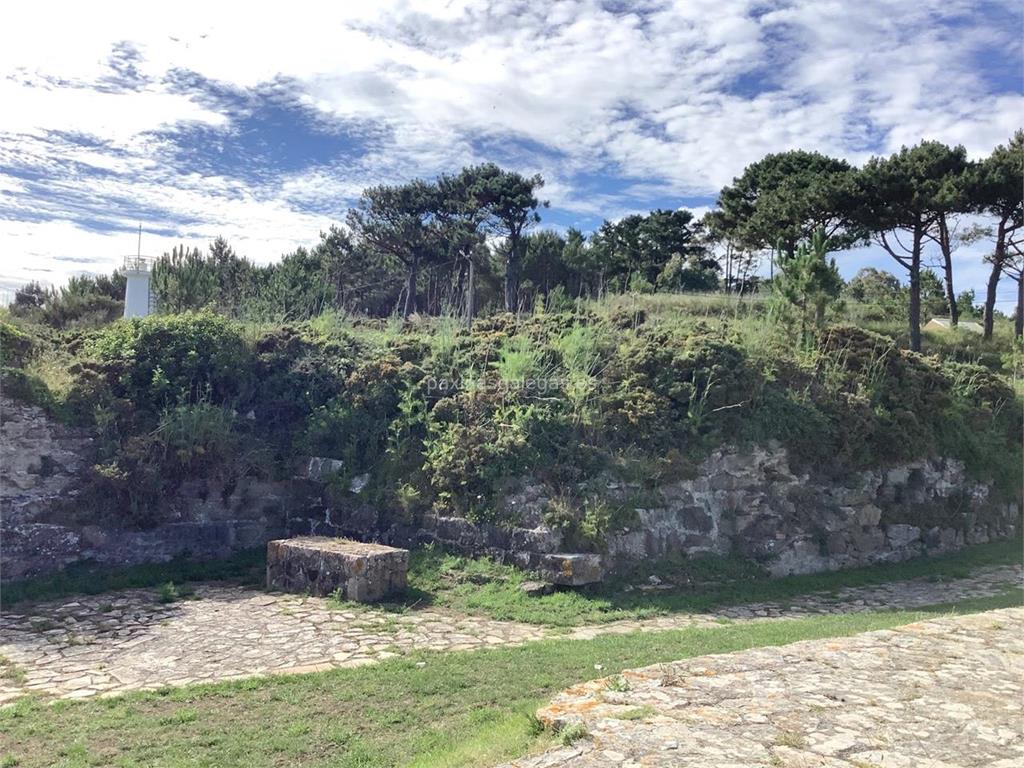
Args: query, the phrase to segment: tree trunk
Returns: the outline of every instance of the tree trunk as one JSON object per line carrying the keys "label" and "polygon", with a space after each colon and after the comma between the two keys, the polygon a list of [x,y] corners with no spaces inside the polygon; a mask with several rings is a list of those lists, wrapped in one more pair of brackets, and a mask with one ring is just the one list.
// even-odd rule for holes
{"label": "tree trunk", "polygon": [[475,311],[474,282],[474,261],[470,257],[468,268],[468,277],[466,301],[466,317],[467,329],[471,329]]}
{"label": "tree trunk", "polygon": [[983,338],[987,340],[991,339],[993,335],[994,325],[994,314],[998,282],[1001,276],[1002,268],[998,262],[994,262],[990,274],[987,284],[984,309],[983,328]]}
{"label": "tree trunk", "polygon": [[947,302],[951,325],[954,326],[958,325],[959,315],[953,283],[952,254],[952,247],[948,225],[945,214],[940,214],[938,222],[939,228],[939,243],[943,258],[944,282]]}
{"label": "tree trunk", "polygon": [[732,284],[732,258],[731,245],[726,245],[726,255],[725,253],[726,261],[725,290],[727,294],[731,292]]}
{"label": "tree trunk", "polygon": [[983,326],[984,331],[983,338],[987,340],[992,339],[994,328],[994,315],[998,283],[1002,273],[1002,268],[1005,257],[1005,241],[1006,233],[1004,221],[999,222],[995,250],[992,261],[992,268],[987,285],[984,309]]}
{"label": "tree trunk", "polygon": [[519,276],[520,265],[519,260],[519,236],[513,232],[509,238],[509,248],[506,260],[505,293],[505,309],[509,312],[516,312],[518,308]]}
{"label": "tree trunk", "polygon": [[826,306],[826,302],[823,298],[816,301],[815,310],[815,323],[816,327],[819,331],[824,328],[825,322]]}
{"label": "tree trunk", "polygon": [[403,316],[407,318],[417,311],[417,294],[418,272],[418,257],[414,257],[413,261],[410,263],[408,271],[406,297]]}
{"label": "tree trunk", "polygon": [[1024,272],[1017,278],[1017,287],[1018,291],[1016,312],[1015,317],[1015,334],[1018,338],[1024,336]]}
{"label": "tree trunk", "polygon": [[910,287],[909,316],[910,345],[911,351],[921,352],[921,316],[920,272],[922,241],[923,234],[921,225],[917,225],[914,229],[909,276]]}

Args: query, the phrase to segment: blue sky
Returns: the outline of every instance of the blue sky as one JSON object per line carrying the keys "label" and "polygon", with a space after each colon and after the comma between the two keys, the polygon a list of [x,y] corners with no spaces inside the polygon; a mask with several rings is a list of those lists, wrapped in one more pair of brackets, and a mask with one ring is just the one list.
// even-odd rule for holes
{"label": "blue sky", "polygon": [[[1019,2],[862,1],[692,0],[685,2],[471,2],[289,3],[287,13],[251,5],[244,12],[186,0],[163,9],[136,3],[49,3],[10,8],[0,39],[0,290],[34,279],[58,285],[75,273],[108,271],[135,248],[138,222],[144,223],[143,251],[157,255],[179,241],[200,246],[223,234],[244,254],[262,263],[316,239],[368,185],[433,175],[487,159],[547,179],[545,226],[592,229],[605,219],[659,207],[709,209],[722,185],[766,153],[801,146],[857,162],[927,138],[964,144],[973,157],[983,156],[1024,123],[1024,20]],[[981,245],[957,252],[959,288],[982,288],[985,276]],[[885,255],[869,248],[838,255],[844,275],[866,264],[894,268]],[[1007,283],[999,292],[1007,309],[1013,294]]]}

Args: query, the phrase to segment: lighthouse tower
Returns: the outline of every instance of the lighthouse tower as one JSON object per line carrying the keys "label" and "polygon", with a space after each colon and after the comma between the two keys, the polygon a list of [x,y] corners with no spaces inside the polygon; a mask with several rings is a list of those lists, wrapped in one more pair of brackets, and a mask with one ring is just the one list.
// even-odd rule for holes
{"label": "lighthouse tower", "polygon": [[126,276],[126,283],[124,307],[124,318],[142,317],[148,316],[154,310],[150,283],[152,259],[141,255],[141,224],[139,230],[139,250],[135,256],[125,256],[123,270]]}

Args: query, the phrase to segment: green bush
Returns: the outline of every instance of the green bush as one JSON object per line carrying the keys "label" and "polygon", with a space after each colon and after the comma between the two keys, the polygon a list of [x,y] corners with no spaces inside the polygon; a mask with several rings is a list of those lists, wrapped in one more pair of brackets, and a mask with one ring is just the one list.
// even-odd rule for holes
{"label": "green bush", "polygon": [[45,409],[51,409],[54,405],[54,400],[52,395],[44,382],[20,368],[0,367],[0,390],[6,396],[25,403],[39,406]]}
{"label": "green bush", "polygon": [[32,352],[34,345],[31,337],[12,324],[0,320],[0,366],[19,368],[23,366],[25,361]]}
{"label": "green bush", "polygon": [[757,374],[747,366],[743,353],[739,348],[699,329],[691,334],[642,327],[623,343],[607,368],[601,400],[608,436],[618,444],[658,452],[700,444],[701,437],[722,431],[737,415],[730,412],[749,403],[758,385]]}
{"label": "green bush", "polygon": [[[323,455],[344,460],[346,470],[331,489],[340,501],[350,501],[347,480],[356,473],[371,475],[361,499],[377,506],[384,517],[409,522],[428,509],[500,522],[503,494],[527,474],[546,484],[552,497],[577,498],[571,514],[551,518],[578,547],[600,550],[608,532],[620,524],[618,506],[602,505],[598,489],[607,472],[620,473],[648,486],[680,478],[720,444],[782,442],[799,469],[843,474],[870,466],[934,456],[961,457],[976,477],[1001,481],[1008,494],[1020,493],[1021,406],[1003,375],[987,366],[905,352],[893,339],[854,327],[827,327],[809,348],[788,349],[767,318],[751,312],[730,323],[674,315],[661,306],[665,297],[639,298],[621,318],[613,306],[606,320],[585,309],[528,316],[497,315],[476,321],[470,332],[453,320],[318,322],[252,330],[206,313],[120,322],[99,332],[64,333],[39,345],[62,344],[75,383],[59,411],[100,428],[100,461],[95,480],[98,499],[117,499],[129,518],[142,521],[186,477],[292,476],[296,455]],[[44,383],[19,368],[3,369],[4,390],[44,404],[50,396]]]}
{"label": "green bush", "polygon": [[[310,414],[325,407],[345,389],[345,381],[358,365],[357,361],[371,355],[363,346],[347,335],[324,336],[299,326],[283,326],[258,336],[254,346],[254,373],[255,387],[251,401],[242,407],[252,410],[260,432],[283,449],[290,449],[297,425],[304,423]],[[319,446],[316,451],[329,451],[326,447]]]}
{"label": "green bush", "polygon": [[561,532],[565,545],[570,549],[576,551],[603,552],[606,548],[608,534],[630,528],[637,520],[635,509],[629,504],[613,504],[599,497],[590,497],[579,500],[564,496],[553,498],[549,504],[544,517],[545,522],[551,529]]}
{"label": "green bush", "polygon": [[96,362],[96,368],[111,397],[128,401],[135,412],[156,415],[165,408],[206,398],[218,404],[233,405],[251,393],[253,382],[253,357],[235,324],[221,317],[208,313],[189,313],[175,316],[155,316],[118,322],[103,331],[89,344],[88,353]]}
{"label": "green bush", "polygon": [[403,390],[421,375],[413,365],[399,361],[397,357],[385,353],[360,364],[343,383],[341,391],[309,415],[301,445],[309,453],[342,459],[354,473],[372,469],[385,450],[391,424],[399,416]]}

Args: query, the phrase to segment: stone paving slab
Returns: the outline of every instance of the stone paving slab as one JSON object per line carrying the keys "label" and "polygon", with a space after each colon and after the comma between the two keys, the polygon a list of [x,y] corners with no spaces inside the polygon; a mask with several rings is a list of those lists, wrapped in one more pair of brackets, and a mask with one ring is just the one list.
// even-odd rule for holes
{"label": "stone paving slab", "polygon": [[709,626],[725,620],[753,621],[900,608],[906,609],[997,594],[1021,582],[1021,569],[1013,565],[980,569],[968,578],[944,581],[922,579],[841,590],[836,594],[809,594],[781,603],[761,603],[722,608],[705,614],[676,614],[640,621],[622,621],[563,630],[426,609],[397,614],[363,606],[334,606],[326,599],[263,592],[240,587],[211,584],[198,586],[195,598],[162,605],[153,590],[131,590],[18,607],[0,616],[0,655],[16,665],[22,675],[0,675],[0,704],[28,692],[71,699],[271,674],[303,672],[371,663],[416,650],[454,651],[520,644],[550,637],[588,639],[602,634],[668,630],[691,626]]}
{"label": "stone paving slab", "polygon": [[957,617],[946,617],[846,638],[800,642],[785,646],[701,657],[628,671],[617,677],[589,682],[564,691],[537,715],[552,725],[581,724],[590,735],[572,746],[507,764],[506,768],[586,768],[682,766],[771,766],[814,768],[1014,768],[1024,764],[1024,607]]}

